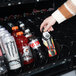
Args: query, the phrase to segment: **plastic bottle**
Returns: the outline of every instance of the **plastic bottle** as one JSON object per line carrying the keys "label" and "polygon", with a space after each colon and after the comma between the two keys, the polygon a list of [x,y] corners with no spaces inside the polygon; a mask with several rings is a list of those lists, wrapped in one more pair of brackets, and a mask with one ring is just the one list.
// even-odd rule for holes
{"label": "plastic bottle", "polygon": [[42,47],[38,39],[34,36],[32,34],[29,29],[26,29],[25,32],[26,33],[25,38],[26,36],[29,40],[29,44],[32,49],[33,49],[33,54],[36,64],[36,65],[40,66],[41,65],[45,65],[43,64],[47,63],[47,57],[45,53],[47,52],[43,49],[42,48]]}
{"label": "plastic bottle", "polygon": [[32,63],[34,60],[32,54],[32,53],[29,46],[28,45],[28,40],[24,35],[23,37],[23,32],[17,32],[16,35],[17,35],[16,42],[17,46],[19,50],[19,52],[21,55],[22,56],[24,65],[26,65]]}
{"label": "plastic bottle", "polygon": [[25,24],[21,21],[18,21],[18,24],[21,30],[23,31],[25,37],[26,32],[25,34],[25,30],[28,28],[25,28]]}

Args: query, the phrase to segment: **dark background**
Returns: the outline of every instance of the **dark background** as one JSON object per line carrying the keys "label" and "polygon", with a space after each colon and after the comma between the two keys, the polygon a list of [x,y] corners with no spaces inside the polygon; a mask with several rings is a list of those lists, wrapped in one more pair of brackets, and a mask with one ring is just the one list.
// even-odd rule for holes
{"label": "dark background", "polygon": [[[39,2],[38,2],[35,0],[0,0],[0,17],[3,17],[8,16],[12,14],[14,15],[15,14],[21,14],[25,12],[30,12],[34,9],[36,9],[49,8],[50,7],[56,9],[63,3],[67,0],[39,0]],[[21,2],[21,4],[18,4],[18,2]],[[9,5],[10,4],[12,5]]]}

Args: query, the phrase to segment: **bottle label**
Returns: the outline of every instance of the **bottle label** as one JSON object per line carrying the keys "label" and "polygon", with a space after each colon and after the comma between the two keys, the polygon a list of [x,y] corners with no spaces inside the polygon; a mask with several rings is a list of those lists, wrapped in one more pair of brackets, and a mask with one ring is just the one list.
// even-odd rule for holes
{"label": "bottle label", "polygon": [[[57,52],[55,48],[54,42],[53,39],[51,38],[51,40],[49,41],[49,44],[50,44],[50,49],[49,48],[47,41],[45,39],[42,39],[43,43],[48,48],[49,57],[52,57],[52,53],[51,53],[53,51],[55,55],[57,55]],[[51,49],[51,50],[50,50]]]}
{"label": "bottle label", "polygon": [[29,46],[23,46],[23,57],[24,61],[30,61],[28,60],[32,59],[33,56],[32,55],[31,50]]}
{"label": "bottle label", "polygon": [[34,39],[36,40],[32,40],[29,44],[31,48],[36,49],[41,46],[39,41],[37,40],[39,39]]}

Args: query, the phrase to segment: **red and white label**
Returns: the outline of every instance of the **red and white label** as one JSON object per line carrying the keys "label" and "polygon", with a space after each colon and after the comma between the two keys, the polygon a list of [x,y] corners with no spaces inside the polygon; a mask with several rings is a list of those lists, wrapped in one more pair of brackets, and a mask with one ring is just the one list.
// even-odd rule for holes
{"label": "red and white label", "polygon": [[29,44],[31,48],[35,49],[41,46],[38,40],[36,39],[34,40],[32,40]]}

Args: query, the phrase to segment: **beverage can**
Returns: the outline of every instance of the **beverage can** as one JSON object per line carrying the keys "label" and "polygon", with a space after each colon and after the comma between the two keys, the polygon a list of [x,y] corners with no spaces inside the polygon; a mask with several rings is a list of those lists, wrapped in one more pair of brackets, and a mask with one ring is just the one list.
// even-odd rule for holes
{"label": "beverage can", "polygon": [[2,45],[2,38],[5,34],[9,34],[8,31],[4,30],[6,31],[1,31],[0,34],[0,45],[4,56],[5,56],[5,52]]}
{"label": "beverage can", "polygon": [[19,56],[17,47],[15,41],[13,37],[9,35],[6,35],[2,37],[2,44],[5,51],[6,57],[8,61],[10,69],[11,70],[17,69],[21,67]]}
{"label": "beverage can", "polygon": [[48,48],[49,57],[51,57],[57,55],[57,54],[54,43],[53,39],[48,32],[43,32],[43,36],[42,40],[44,45]]}

